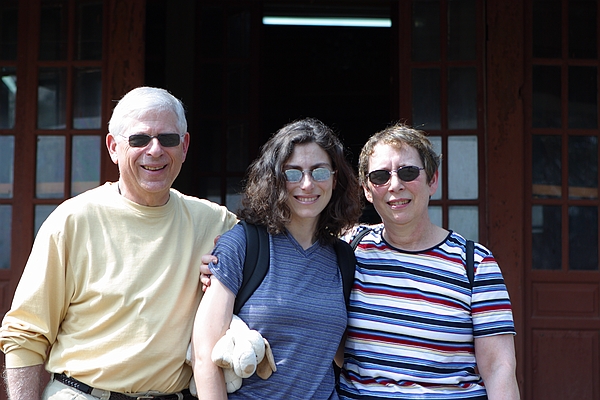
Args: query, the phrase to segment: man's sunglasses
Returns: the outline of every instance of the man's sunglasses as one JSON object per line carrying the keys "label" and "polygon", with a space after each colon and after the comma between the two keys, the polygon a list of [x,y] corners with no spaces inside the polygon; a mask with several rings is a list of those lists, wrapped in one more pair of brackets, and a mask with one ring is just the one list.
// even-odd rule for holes
{"label": "man's sunglasses", "polygon": [[373,171],[367,174],[368,178],[372,184],[377,185],[383,185],[388,183],[391,179],[392,173],[396,174],[398,178],[405,182],[409,182],[415,180],[419,175],[421,170],[425,169],[414,166],[405,166],[401,167],[394,171],[383,170],[379,170]]}
{"label": "man's sunglasses", "polygon": [[328,180],[334,172],[328,169],[323,167],[319,167],[312,170],[308,170],[290,169],[284,171],[285,176],[287,181],[292,183],[296,183],[301,181],[305,173],[309,173],[314,181],[318,182],[322,182]]}
{"label": "man's sunglasses", "polygon": [[161,133],[156,136],[152,136],[144,134],[135,134],[128,136],[128,142],[130,147],[144,147],[148,145],[153,138],[157,138],[161,146],[166,147],[173,147],[178,146],[181,142],[181,136],[176,133]]}

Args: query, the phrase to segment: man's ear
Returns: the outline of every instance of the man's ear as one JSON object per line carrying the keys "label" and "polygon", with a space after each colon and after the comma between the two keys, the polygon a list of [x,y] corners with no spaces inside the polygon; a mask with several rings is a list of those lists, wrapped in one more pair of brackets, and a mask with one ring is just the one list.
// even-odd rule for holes
{"label": "man's ear", "polygon": [[116,146],[117,146],[117,142],[114,136],[110,133],[109,132],[106,136],[106,144],[110,157],[114,164],[118,164],[118,156]]}
{"label": "man's ear", "polygon": [[184,136],[182,141],[182,145],[183,157],[182,162],[184,162],[186,158],[187,153],[189,148],[190,140],[190,135],[187,131]]}
{"label": "man's ear", "polygon": [[368,183],[367,185],[363,185],[364,195],[365,193],[365,198],[371,203],[373,203],[373,198],[372,193],[368,186]]}

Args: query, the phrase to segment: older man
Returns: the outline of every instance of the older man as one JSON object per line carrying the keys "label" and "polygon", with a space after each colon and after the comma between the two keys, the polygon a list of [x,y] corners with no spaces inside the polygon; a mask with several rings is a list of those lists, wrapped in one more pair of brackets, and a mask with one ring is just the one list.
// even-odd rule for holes
{"label": "older man", "polygon": [[[49,216],[39,231],[9,312],[5,315],[0,332],[0,346],[6,357],[6,380],[11,400],[54,399],[129,399],[139,397],[161,399],[191,399],[187,389],[192,372],[185,361],[194,315],[200,301],[199,270],[202,255],[210,251],[215,237],[230,229],[236,222],[236,216],[223,207],[207,201],[184,195],[171,188],[185,160],[190,141],[184,110],[180,101],[162,89],[142,87],[131,91],[118,102],[110,121],[106,144],[112,160],[119,168],[120,178],[64,202]],[[41,382],[44,368],[51,373],[51,380],[41,396]]]}

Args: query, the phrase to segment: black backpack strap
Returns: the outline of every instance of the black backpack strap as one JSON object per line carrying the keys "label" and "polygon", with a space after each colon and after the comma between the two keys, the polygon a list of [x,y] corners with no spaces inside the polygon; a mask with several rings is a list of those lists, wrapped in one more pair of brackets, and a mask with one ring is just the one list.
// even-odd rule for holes
{"label": "black backpack strap", "polygon": [[340,239],[337,240],[334,245],[338,261],[338,265],[342,277],[344,293],[347,308],[349,305],[349,299],[354,280],[354,276],[356,265],[356,258],[354,252],[361,239],[369,233],[372,229],[368,228],[358,233],[351,242],[350,244]]}
{"label": "black backpack strap", "polygon": [[353,239],[350,244],[351,248],[354,250],[355,250],[362,239],[365,236],[373,229],[370,228],[366,228],[358,233]]}
{"label": "black backpack strap", "polygon": [[270,256],[269,241],[268,232],[264,226],[259,226],[242,221],[238,222],[244,227],[246,236],[246,250],[242,284],[237,294],[234,305],[234,314],[238,314],[242,307],[260,285],[266,275],[269,268]]}
{"label": "black backpack strap", "polygon": [[341,274],[346,305],[348,308],[350,293],[353,285],[356,262],[356,259],[352,247],[345,241],[338,239],[334,244],[334,248],[336,252],[339,270]]}
{"label": "black backpack strap", "polygon": [[466,271],[470,286],[472,291],[474,284],[474,242],[470,240],[467,240],[466,245]]}

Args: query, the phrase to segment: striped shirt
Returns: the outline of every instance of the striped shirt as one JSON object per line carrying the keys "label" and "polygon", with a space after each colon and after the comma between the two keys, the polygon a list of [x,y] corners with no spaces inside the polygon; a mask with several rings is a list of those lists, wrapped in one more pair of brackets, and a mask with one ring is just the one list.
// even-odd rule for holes
{"label": "striped shirt", "polygon": [[428,250],[417,252],[403,251],[392,247],[382,237],[383,225],[378,225],[362,239],[356,250],[357,268],[353,289],[351,293],[344,369],[340,381],[340,399],[467,399],[487,398],[481,378],[476,372],[473,338],[484,336],[515,333],[510,302],[501,272],[491,252],[480,244],[475,245],[475,280],[472,292],[466,273],[465,238],[451,231],[442,243]]}
{"label": "striped shirt", "polygon": [[[347,315],[341,277],[334,248],[330,245],[322,246],[318,242],[305,250],[290,234],[269,235],[270,253],[270,268],[262,283],[239,311],[239,316],[252,329],[258,330],[270,343],[278,370],[267,380],[263,380],[255,375],[243,380],[243,386],[237,391],[228,395],[228,399],[337,400],[332,362],[346,327]],[[238,225],[222,236],[214,251],[220,261],[210,269],[217,279],[236,294],[241,286],[246,245],[246,241],[243,227]]]}

